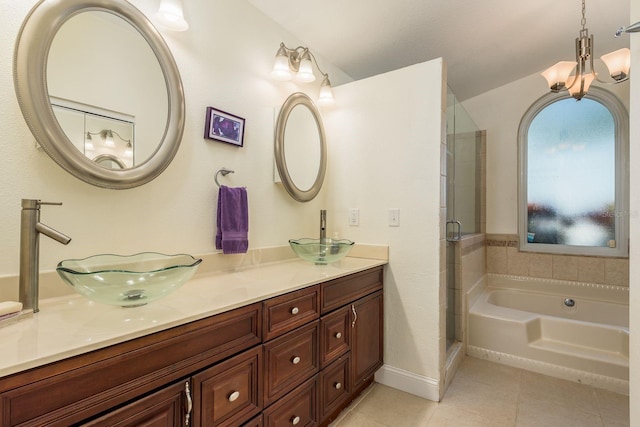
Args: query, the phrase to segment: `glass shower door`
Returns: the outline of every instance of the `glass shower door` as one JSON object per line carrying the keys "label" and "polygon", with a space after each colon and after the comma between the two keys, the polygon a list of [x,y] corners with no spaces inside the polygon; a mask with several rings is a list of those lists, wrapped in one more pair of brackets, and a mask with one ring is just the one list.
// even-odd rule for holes
{"label": "glass shower door", "polygon": [[456,342],[462,340],[460,320],[463,308],[459,298],[461,290],[459,282],[459,259],[460,253],[458,242],[464,235],[477,233],[481,232],[481,151],[483,134],[463,108],[449,88],[448,93],[447,120],[446,168],[446,247],[447,277],[446,344],[447,350]]}

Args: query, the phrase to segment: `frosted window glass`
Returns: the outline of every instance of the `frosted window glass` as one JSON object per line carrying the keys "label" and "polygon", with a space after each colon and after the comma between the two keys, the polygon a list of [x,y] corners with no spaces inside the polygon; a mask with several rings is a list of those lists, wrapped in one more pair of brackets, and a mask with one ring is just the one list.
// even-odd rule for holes
{"label": "frosted window glass", "polygon": [[616,150],[615,122],[611,112],[599,102],[586,98],[578,102],[572,99],[565,99],[552,103],[540,111],[532,121],[528,130],[527,153],[527,242],[535,243],[560,244],[574,246],[593,246],[606,247],[615,240]]}

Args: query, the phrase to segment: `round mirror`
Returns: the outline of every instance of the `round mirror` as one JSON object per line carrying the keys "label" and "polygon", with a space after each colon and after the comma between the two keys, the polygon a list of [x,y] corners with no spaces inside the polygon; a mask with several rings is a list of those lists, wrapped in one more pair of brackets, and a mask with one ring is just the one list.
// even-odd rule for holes
{"label": "round mirror", "polygon": [[307,202],[316,197],[322,186],[326,170],[326,144],[324,130],[319,112],[310,98],[302,93],[294,93],[284,103],[279,113],[276,125],[275,140],[275,159],[278,172],[286,190],[296,201]]}
{"label": "round mirror", "polygon": [[71,174],[84,181],[100,187],[116,189],[132,188],[150,182],[167,167],[178,150],[184,127],[184,94],[177,66],[167,46],[159,33],[142,13],[125,0],[40,0],[25,19],[17,38],[14,62],[14,82],[19,103],[27,124],[37,140],[50,157]]}

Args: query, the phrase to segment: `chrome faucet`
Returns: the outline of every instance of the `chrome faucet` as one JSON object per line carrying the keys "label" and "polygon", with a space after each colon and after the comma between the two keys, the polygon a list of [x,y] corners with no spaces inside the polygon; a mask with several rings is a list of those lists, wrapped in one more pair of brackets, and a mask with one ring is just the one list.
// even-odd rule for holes
{"label": "chrome faucet", "polygon": [[43,234],[65,245],[71,241],[71,238],[40,222],[40,207],[43,205],[62,205],[62,203],[41,202],[40,200],[32,199],[22,199],[21,223],[20,236],[20,261],[19,284],[19,299],[23,306],[23,310],[27,310],[32,309],[34,313],[39,312],[39,235]]}
{"label": "chrome faucet", "polygon": [[324,209],[320,211],[320,243],[322,244],[326,242],[326,209],[325,211]]}

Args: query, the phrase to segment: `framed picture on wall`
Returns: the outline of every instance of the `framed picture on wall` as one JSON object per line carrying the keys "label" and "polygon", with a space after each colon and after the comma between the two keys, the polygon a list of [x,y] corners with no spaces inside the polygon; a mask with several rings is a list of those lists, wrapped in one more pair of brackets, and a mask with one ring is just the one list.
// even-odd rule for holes
{"label": "framed picture on wall", "polygon": [[231,144],[242,147],[244,134],[245,119],[217,109],[213,107],[207,107],[206,111],[205,132],[205,138],[211,139]]}

